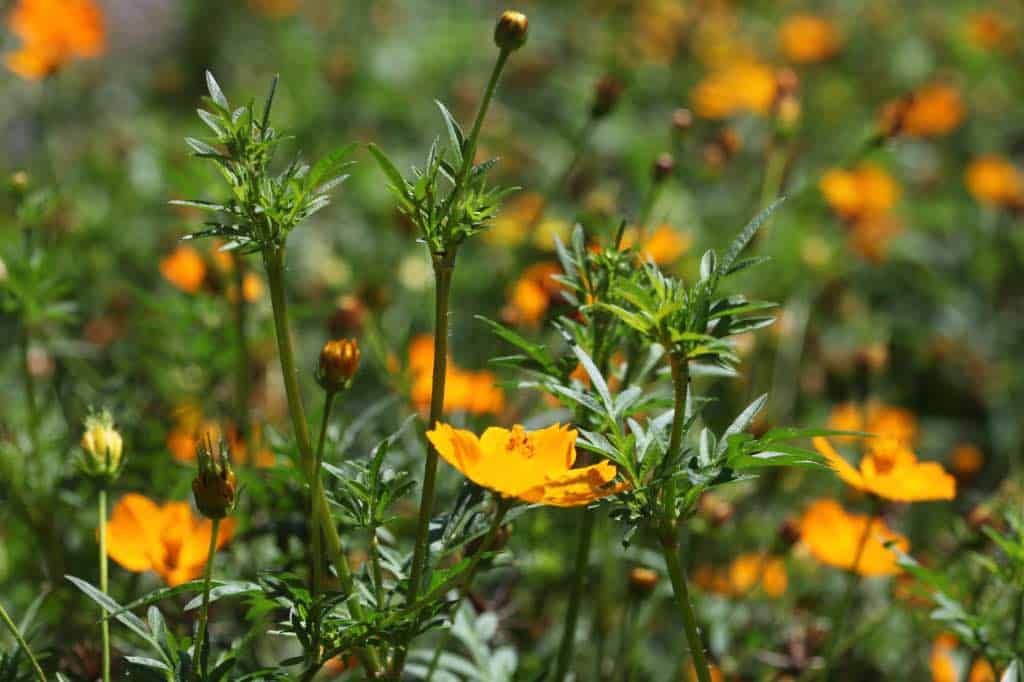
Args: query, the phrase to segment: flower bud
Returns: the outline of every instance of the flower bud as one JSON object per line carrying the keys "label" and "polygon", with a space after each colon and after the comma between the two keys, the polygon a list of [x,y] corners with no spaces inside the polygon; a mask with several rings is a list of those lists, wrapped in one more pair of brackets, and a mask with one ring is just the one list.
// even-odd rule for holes
{"label": "flower bud", "polygon": [[667,153],[662,153],[656,160],[653,166],[652,171],[653,179],[656,184],[662,182],[672,174],[675,168],[675,162],[673,157]]}
{"label": "flower bud", "polygon": [[367,313],[367,307],[361,298],[353,295],[346,295],[339,300],[334,313],[328,321],[328,329],[332,336],[337,337],[349,334],[357,335],[361,334]]}
{"label": "flower bud", "polygon": [[236,502],[236,477],[231,467],[227,454],[229,447],[222,439],[216,449],[208,436],[200,445],[197,452],[198,472],[192,483],[192,487],[196,506],[203,515],[211,519],[222,519],[234,509]]}
{"label": "flower bud", "polygon": [[325,391],[339,391],[347,388],[358,367],[361,353],[356,341],[352,339],[339,339],[326,342],[320,355],[316,379]]}
{"label": "flower bud", "polygon": [[29,189],[30,183],[30,177],[25,171],[21,170],[13,173],[10,177],[10,186],[14,193],[20,195],[25,193]]}
{"label": "flower bud", "polygon": [[674,130],[679,133],[683,133],[691,128],[694,122],[694,118],[692,113],[689,109],[683,108],[677,108],[672,115],[672,125]]}
{"label": "flower bud", "polygon": [[109,412],[105,411],[97,415],[91,415],[86,418],[84,425],[85,429],[81,441],[83,456],[80,463],[83,471],[90,476],[111,481],[120,473],[123,463],[123,441],[119,432],[115,429],[112,417]]}
{"label": "flower bud", "polygon": [[506,10],[499,19],[495,27],[494,40],[499,49],[506,52],[511,52],[519,49],[526,43],[528,31],[528,20],[525,14],[511,10]]}
{"label": "flower bud", "polygon": [[638,596],[644,596],[651,593],[656,587],[659,580],[659,575],[656,571],[646,567],[642,567],[638,566],[631,569],[629,573],[629,585],[631,592]]}
{"label": "flower bud", "polygon": [[600,119],[608,115],[616,106],[621,96],[623,89],[623,82],[613,76],[606,75],[601,77],[595,85],[593,101],[591,108],[591,117],[595,119]]}

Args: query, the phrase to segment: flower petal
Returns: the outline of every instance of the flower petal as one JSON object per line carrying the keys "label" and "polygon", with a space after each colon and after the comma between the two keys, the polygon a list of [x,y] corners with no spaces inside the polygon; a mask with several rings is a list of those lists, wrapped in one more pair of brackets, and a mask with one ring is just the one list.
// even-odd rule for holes
{"label": "flower petal", "polygon": [[129,493],[122,497],[115,506],[106,527],[107,535],[107,552],[109,557],[129,571],[140,572],[153,569],[152,548],[159,540],[160,507],[151,500],[139,494]]}
{"label": "flower petal", "polygon": [[858,489],[865,489],[865,484],[863,476],[836,451],[828,440],[822,437],[816,437],[812,439],[813,445],[821,455],[825,457],[829,464],[843,481]]}

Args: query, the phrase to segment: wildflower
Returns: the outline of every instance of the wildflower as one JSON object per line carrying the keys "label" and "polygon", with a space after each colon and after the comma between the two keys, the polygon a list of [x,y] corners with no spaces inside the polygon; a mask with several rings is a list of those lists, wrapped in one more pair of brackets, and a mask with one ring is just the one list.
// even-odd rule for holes
{"label": "wildflower", "polygon": [[784,594],[788,586],[788,578],[783,558],[770,556],[762,553],[748,553],[740,556],[733,560],[729,568],[729,584],[733,594],[738,596],[746,594],[756,587],[760,587],[767,596],[774,597],[779,597]]}
{"label": "wildflower", "polygon": [[843,481],[855,488],[888,499],[904,502],[953,499],[955,495],[956,480],[936,462],[919,462],[913,452],[897,439],[881,438],[869,440],[868,451],[861,459],[858,470],[848,463],[824,437],[813,438],[813,445],[825,458]]}
{"label": "wildflower", "polygon": [[88,58],[100,56],[105,50],[105,32],[101,10],[92,0],[20,0],[8,17],[8,25],[11,31],[21,39],[22,46],[17,51],[8,53],[5,59],[7,67],[22,78],[33,80],[39,80],[50,76],[74,58]]}
{"label": "wildflower", "polygon": [[449,424],[439,423],[426,436],[446,461],[473,481],[506,497],[513,497],[527,502],[564,507],[585,505],[621,490],[621,486],[610,485],[618,474],[611,462],[603,461],[597,464],[574,469],[576,432],[557,424],[544,429],[528,432],[518,425],[511,430],[495,427],[488,428],[479,438],[470,431],[454,429]]}
{"label": "wildflower", "polygon": [[1014,29],[1002,16],[992,11],[977,11],[970,14],[967,20],[966,29],[968,40],[978,47],[988,50],[1008,49],[1015,44]]}
{"label": "wildflower", "polygon": [[998,677],[996,672],[992,665],[988,660],[983,659],[979,659],[974,661],[969,672],[968,678],[968,682],[997,682]]}
{"label": "wildflower", "polygon": [[109,412],[105,411],[97,415],[91,415],[85,419],[85,430],[81,439],[83,454],[81,465],[85,474],[109,481],[117,477],[123,465],[123,439],[114,426],[113,419]]}
{"label": "wildflower", "polygon": [[984,464],[984,457],[981,451],[977,446],[970,444],[961,444],[954,449],[950,457],[951,468],[962,478],[969,478],[974,476],[980,471]]}
{"label": "wildflower", "polygon": [[869,263],[881,263],[887,258],[891,241],[903,232],[903,224],[893,216],[881,215],[856,221],[851,225],[847,235],[847,248]]}
{"label": "wildflower", "polygon": [[995,155],[988,155],[972,160],[965,171],[965,183],[970,194],[981,203],[994,206],[1011,207],[1024,207],[1024,173],[1012,162],[1004,157]]}
{"label": "wildflower", "polygon": [[[649,259],[660,265],[668,265],[675,262],[690,249],[693,241],[692,235],[688,232],[681,232],[668,223],[663,223],[647,236],[638,249],[643,259]],[[634,246],[637,236],[637,228],[630,228],[623,233],[622,247],[627,248]]]}
{"label": "wildflower", "polygon": [[207,267],[202,257],[198,251],[190,246],[180,244],[173,252],[162,259],[159,266],[162,276],[172,285],[182,291],[193,294],[199,291],[206,277]]}
{"label": "wildflower", "polygon": [[358,368],[361,353],[357,342],[352,339],[339,339],[325,342],[320,354],[318,368],[316,376],[318,382],[325,391],[336,392],[348,387]]}
{"label": "wildflower", "polygon": [[936,637],[932,645],[929,665],[932,678],[932,682],[958,682],[959,677],[955,660],[953,654],[958,644],[957,638],[949,633],[943,633]]}
{"label": "wildflower", "polygon": [[[443,408],[445,413],[464,411],[473,414],[496,414],[504,410],[504,393],[495,385],[496,376],[488,370],[472,371],[461,369],[449,358],[447,363],[445,401]],[[432,392],[433,348],[433,338],[429,335],[420,335],[410,343],[408,354],[409,358],[408,365],[412,380],[410,391],[410,397],[414,407],[424,412],[429,408]]]}
{"label": "wildflower", "polygon": [[[109,557],[130,572],[155,571],[170,586],[176,586],[199,577],[205,566],[212,527],[212,521],[196,517],[187,502],[171,502],[161,506],[142,495],[131,493],[122,497],[114,508],[107,526]],[[233,535],[234,519],[228,518],[221,522],[217,540],[218,548],[226,544]]]}
{"label": "wildflower", "polygon": [[[200,412],[179,415],[178,423],[169,431],[166,441],[166,446],[175,460],[187,463],[196,460],[201,442],[208,439],[215,442],[226,439],[232,462],[236,465],[246,465],[260,467],[274,466],[275,458],[271,451],[258,445],[250,452],[242,435],[234,424],[214,421],[204,421]],[[254,424],[250,440],[257,445],[260,441],[260,428]]]}
{"label": "wildflower", "polygon": [[530,266],[513,286],[508,304],[502,314],[504,319],[513,324],[523,324],[536,328],[543,319],[553,301],[557,298],[562,289],[560,284],[551,277],[561,272],[560,266],[552,262],[542,262]]}
{"label": "wildflower", "polygon": [[545,208],[544,198],[539,193],[527,192],[517,196],[508,203],[493,221],[490,229],[483,233],[484,240],[495,245],[508,247],[517,245],[522,242],[531,226],[537,224]]}
{"label": "wildflower", "polygon": [[[914,415],[908,410],[872,400],[867,402],[863,409],[854,403],[848,402],[837,405],[832,411],[828,423],[829,428],[837,430],[867,432],[883,438],[892,439],[911,447],[918,439],[918,426]],[[836,437],[836,440],[852,441],[857,437]]]}
{"label": "wildflower", "polygon": [[505,10],[500,17],[496,25],[494,33],[494,40],[499,49],[505,52],[510,52],[518,50],[526,43],[528,35],[528,19],[526,15],[517,11]]}
{"label": "wildflower", "polygon": [[201,446],[198,455],[198,473],[191,484],[196,506],[205,517],[212,519],[222,519],[234,509],[236,502],[236,477],[231,468],[226,451],[228,447],[222,440],[215,449],[212,440],[208,439]]}
{"label": "wildflower", "polygon": [[689,109],[683,108],[678,108],[673,112],[671,120],[673,129],[680,134],[690,129],[693,125],[693,114]]}
{"label": "wildflower", "polygon": [[681,3],[658,0],[643,0],[633,3],[634,9],[632,20],[632,45],[638,52],[640,57],[648,61],[661,64],[669,64],[682,45],[687,19],[687,11]]}
{"label": "wildflower", "polygon": [[643,566],[636,566],[631,569],[629,573],[629,584],[631,589],[640,595],[645,595],[651,593],[656,587],[660,577],[657,571]]}
{"label": "wildflower", "polygon": [[776,92],[776,78],[771,68],[757,62],[738,62],[711,73],[698,83],[691,93],[691,99],[696,113],[704,118],[721,119],[741,113],[768,114],[774,101]]}
{"label": "wildflower", "polygon": [[817,16],[805,14],[798,14],[789,17],[784,21],[779,31],[779,41],[783,52],[790,61],[801,63],[810,63],[822,61],[831,57],[838,51],[840,43],[839,35],[833,24],[826,19]]}
{"label": "wildflower", "polygon": [[881,129],[887,136],[904,135],[919,137],[928,137],[941,136],[951,132],[959,126],[965,115],[965,109],[959,91],[952,86],[941,84],[932,84],[922,88],[901,99],[888,103],[883,109],[881,116]]}
{"label": "wildflower", "polygon": [[[848,514],[836,501],[823,499],[812,503],[803,516],[800,526],[801,540],[815,558],[826,564],[848,570],[854,570],[862,576],[876,576],[895,575],[900,571],[895,553],[884,545],[892,541],[899,550],[905,552],[909,549],[909,543],[905,537],[889,529],[882,519],[872,519],[864,515]],[[866,531],[867,539],[861,546]]]}
{"label": "wildflower", "polygon": [[882,216],[892,209],[900,195],[899,187],[889,174],[882,168],[872,163],[864,163],[851,170],[833,169],[825,173],[819,183],[819,187],[828,204],[842,219],[853,220]]}

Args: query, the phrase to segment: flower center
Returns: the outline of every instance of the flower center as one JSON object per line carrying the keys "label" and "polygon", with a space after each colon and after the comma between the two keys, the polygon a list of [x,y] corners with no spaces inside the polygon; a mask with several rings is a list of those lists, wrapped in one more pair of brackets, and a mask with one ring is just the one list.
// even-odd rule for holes
{"label": "flower center", "polygon": [[534,445],[530,440],[527,433],[519,425],[514,426],[506,444],[506,451],[510,454],[516,452],[522,456],[528,458],[532,458],[535,453]]}

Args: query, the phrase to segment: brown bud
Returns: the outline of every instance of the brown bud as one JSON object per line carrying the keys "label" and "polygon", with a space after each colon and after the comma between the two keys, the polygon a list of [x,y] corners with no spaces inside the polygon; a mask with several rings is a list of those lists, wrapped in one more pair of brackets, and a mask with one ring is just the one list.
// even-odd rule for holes
{"label": "brown bud", "polygon": [[326,342],[321,352],[316,378],[321,387],[328,391],[338,391],[347,388],[358,367],[361,353],[356,341],[352,339],[339,339]]}
{"label": "brown bud", "polygon": [[510,52],[520,49],[526,42],[528,33],[528,17],[523,13],[511,10],[505,10],[495,26],[494,37],[495,44],[503,51]]}
{"label": "brown bud", "polygon": [[800,79],[796,72],[788,68],[780,70],[776,75],[776,90],[778,99],[789,96],[794,96],[799,92]]}
{"label": "brown bud", "polygon": [[192,488],[196,505],[202,515],[212,519],[222,519],[234,509],[236,502],[236,478],[229,461],[227,444],[222,440],[216,449],[208,436],[200,445],[197,452],[198,472],[192,483]]}
{"label": "brown bud", "polygon": [[350,295],[346,295],[339,300],[335,311],[328,321],[328,330],[333,337],[339,337],[349,335],[359,335],[362,331],[367,311],[366,306],[360,297]]}
{"label": "brown bud", "polygon": [[798,518],[790,517],[785,520],[778,530],[780,540],[787,547],[794,545],[800,540],[800,524]]}
{"label": "brown bud", "polygon": [[690,129],[695,121],[692,113],[689,109],[683,108],[677,108],[672,115],[672,125],[674,130],[681,133]]}
{"label": "brown bud", "polygon": [[618,79],[613,76],[605,75],[600,78],[595,86],[593,102],[591,108],[591,117],[595,119],[600,119],[608,115],[616,106],[620,98],[624,88],[623,83]]}
{"label": "brown bud", "polygon": [[732,518],[734,509],[731,503],[712,493],[707,493],[700,498],[699,505],[699,511],[712,527],[719,527],[725,524]]}
{"label": "brown bud", "polygon": [[671,175],[675,168],[675,162],[673,157],[667,153],[661,153],[658,157],[653,165],[652,172],[654,182],[659,183],[663,181]]}
{"label": "brown bud", "polygon": [[631,569],[629,573],[629,582],[630,590],[638,596],[643,596],[652,592],[656,587],[659,580],[659,575],[655,570],[645,567],[638,566]]}

